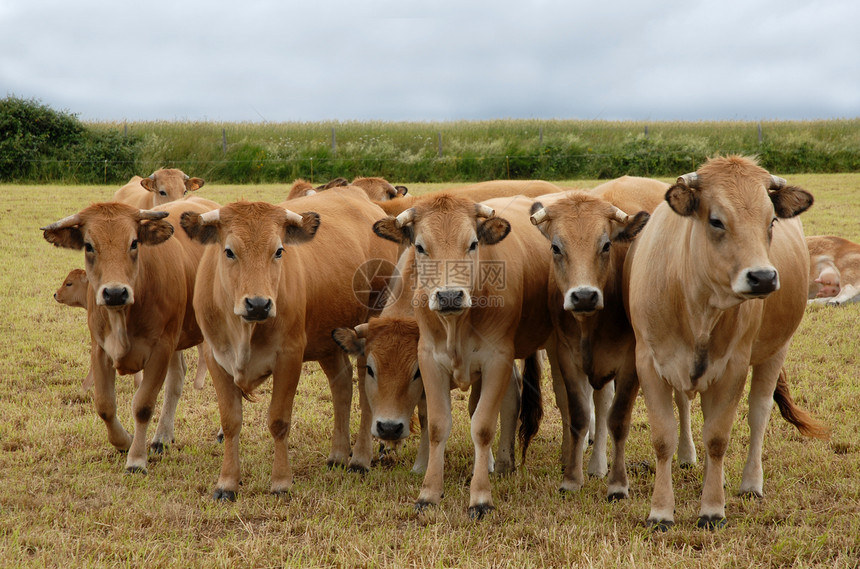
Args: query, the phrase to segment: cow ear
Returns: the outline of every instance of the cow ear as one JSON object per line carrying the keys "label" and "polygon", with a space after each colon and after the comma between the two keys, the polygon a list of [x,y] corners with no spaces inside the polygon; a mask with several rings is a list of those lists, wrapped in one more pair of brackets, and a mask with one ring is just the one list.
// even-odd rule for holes
{"label": "cow ear", "polygon": [[143,188],[150,192],[157,192],[157,187],[154,179],[150,177],[145,177],[140,180],[140,183]]}
{"label": "cow ear", "polygon": [[487,245],[492,245],[501,241],[510,233],[511,227],[510,223],[505,219],[497,217],[491,217],[479,223],[477,230],[477,236],[480,243]]}
{"label": "cow ear", "polygon": [[780,218],[790,218],[796,216],[810,208],[813,204],[814,200],[813,196],[807,191],[795,186],[787,186],[778,190],[769,192],[770,197],[775,209],[776,216]]}
{"label": "cow ear", "polygon": [[644,228],[650,218],[650,214],[644,211],[640,211],[625,224],[621,226],[611,239],[611,241],[626,242],[631,242]]}
{"label": "cow ear", "polygon": [[405,245],[414,243],[414,231],[411,223],[399,227],[395,217],[387,217],[377,221],[373,225],[373,232],[378,236],[396,243]]}
{"label": "cow ear", "polygon": [[395,186],[396,194],[396,196],[403,196],[407,195],[409,189],[405,186],[399,185]]}
{"label": "cow ear", "polygon": [[365,356],[366,338],[359,338],[354,329],[348,328],[337,328],[332,331],[332,337],[339,347],[347,353],[356,356]]}
{"label": "cow ear", "polygon": [[285,231],[285,236],[284,243],[295,244],[303,243],[313,239],[320,225],[320,215],[315,212],[304,212],[300,215],[302,221],[294,220],[289,215],[284,227]]}
{"label": "cow ear", "polygon": [[194,191],[198,190],[203,187],[205,183],[203,179],[196,177],[186,179],[185,183],[185,187],[187,191]]}
{"label": "cow ear", "polygon": [[43,231],[43,236],[45,240],[58,247],[80,250],[84,247],[83,235],[81,229],[76,226],[53,229],[47,229]]}
{"label": "cow ear", "polygon": [[203,220],[201,215],[196,212],[191,211],[187,211],[181,214],[180,223],[182,228],[189,238],[202,244],[209,244],[219,242],[221,224],[219,220]]}
{"label": "cow ear", "polygon": [[684,184],[677,183],[668,189],[665,195],[665,199],[673,210],[678,214],[685,217],[690,216],[697,211],[699,204],[699,199],[697,191]]}
{"label": "cow ear", "polygon": [[144,220],[140,222],[138,234],[138,239],[140,243],[148,245],[157,245],[164,242],[172,236],[174,232],[174,227],[168,221],[163,220]]}

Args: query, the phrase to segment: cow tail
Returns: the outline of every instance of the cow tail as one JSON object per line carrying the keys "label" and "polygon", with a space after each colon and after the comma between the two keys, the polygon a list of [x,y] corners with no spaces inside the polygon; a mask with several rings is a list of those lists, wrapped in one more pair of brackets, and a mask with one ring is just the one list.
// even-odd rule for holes
{"label": "cow tail", "polygon": [[524,464],[528,446],[536,434],[543,416],[541,388],[541,380],[542,370],[537,351],[524,360],[522,399],[520,411],[520,421],[519,436],[521,447],[521,464]]}
{"label": "cow tail", "polygon": [[798,429],[801,434],[808,437],[826,440],[830,439],[830,429],[824,424],[815,419],[811,414],[796,405],[790,393],[786,378],[786,374],[783,367],[780,371],[773,398],[777,405],[783,418]]}

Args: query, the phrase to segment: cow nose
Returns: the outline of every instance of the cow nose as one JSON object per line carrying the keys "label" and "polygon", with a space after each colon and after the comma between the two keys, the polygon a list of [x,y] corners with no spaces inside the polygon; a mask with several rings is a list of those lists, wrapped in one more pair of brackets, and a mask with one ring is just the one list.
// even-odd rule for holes
{"label": "cow nose", "polygon": [[129,297],[129,290],[125,287],[105,287],[102,292],[102,295],[106,306],[121,306],[127,304]]}
{"label": "cow nose", "polygon": [[271,299],[260,297],[253,297],[249,298],[245,298],[244,302],[246,311],[245,315],[245,319],[259,321],[267,319],[269,317],[269,313],[272,307],[272,303]]}
{"label": "cow nose", "polygon": [[464,306],[465,293],[461,290],[444,290],[436,292],[440,311],[446,311],[461,310]]}
{"label": "cow nose", "polygon": [[384,440],[399,440],[403,432],[403,424],[398,421],[377,421],[376,426],[377,428],[378,438]]}
{"label": "cow nose", "polygon": [[753,270],[747,272],[747,282],[750,288],[750,293],[759,295],[768,294],[775,291],[777,286],[778,275],[775,269],[759,269]]}
{"label": "cow nose", "polygon": [[596,310],[599,298],[599,294],[597,290],[592,288],[580,288],[570,291],[569,297],[569,305],[573,311],[582,312],[591,312]]}

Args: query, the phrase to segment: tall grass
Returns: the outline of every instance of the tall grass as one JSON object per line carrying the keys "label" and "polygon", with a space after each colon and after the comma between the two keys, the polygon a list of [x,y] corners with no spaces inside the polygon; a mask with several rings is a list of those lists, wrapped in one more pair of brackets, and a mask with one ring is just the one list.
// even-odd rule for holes
{"label": "tall grass", "polygon": [[[58,305],[50,296],[70,268],[83,265],[83,253],[53,248],[42,240],[38,227],[112,196],[116,187],[4,186],[0,186],[0,282],[5,298],[0,353],[0,566],[17,567],[499,567],[856,568],[860,562],[860,397],[860,341],[856,332],[860,305],[809,308],[789,350],[786,367],[795,400],[834,429],[831,443],[803,439],[774,412],[764,444],[765,499],[749,500],[736,497],[749,438],[746,398],[742,400],[726,457],[727,529],[712,533],[695,528],[702,473],[702,464],[687,470],[674,469],[678,524],[667,534],[653,534],[644,527],[654,475],[641,463],[654,460],[644,402],[637,402],[627,449],[631,487],[630,500],[607,504],[605,480],[589,479],[579,494],[559,495],[561,425],[547,377],[544,381],[545,418],[525,465],[512,475],[491,480],[497,511],[478,524],[470,522],[466,513],[473,456],[465,394],[453,393],[453,429],[446,453],[445,498],[429,516],[413,513],[422,478],[409,473],[418,438],[408,440],[397,459],[380,461],[365,476],[326,468],[332,417],[329,387],[317,365],[307,364],[300,380],[290,438],[295,484],[289,500],[268,496],[273,444],[265,422],[270,383],[263,384],[258,403],[245,403],[241,446],[243,483],[236,503],[213,503],[210,496],[218,475],[223,450],[215,439],[219,415],[211,383],[199,392],[187,385],[176,418],[176,441],[163,456],[151,456],[148,476],[124,475],[125,457],[111,449],[89,394],[79,387],[88,367],[89,339],[83,311]],[[816,205],[802,216],[808,234],[837,233],[859,242],[860,175],[791,176],[788,181],[812,191]],[[211,183],[200,194],[223,203],[241,198],[283,200],[285,185],[225,185]],[[132,378],[118,378],[118,413],[125,426],[131,424]],[[694,402],[694,439],[700,440],[701,412]],[[358,403],[354,397],[352,431],[358,430]],[[592,186],[592,180],[561,182],[567,186]],[[421,194],[428,186],[416,183],[410,190]]]}

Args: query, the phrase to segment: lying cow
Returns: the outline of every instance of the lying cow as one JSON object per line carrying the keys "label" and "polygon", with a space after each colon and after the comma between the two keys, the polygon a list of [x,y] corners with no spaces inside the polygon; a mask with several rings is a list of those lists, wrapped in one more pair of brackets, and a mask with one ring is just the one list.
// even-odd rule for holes
{"label": "lying cow", "polygon": [[318,361],[329,380],[334,407],[335,427],[328,465],[346,465],[350,455],[349,420],[352,395],[352,368],[348,358],[330,337],[332,328],[352,327],[368,320],[370,289],[354,286],[353,279],[364,262],[374,257],[396,261],[396,246],[380,243],[370,232],[371,223],[382,214],[360,188],[344,188],[337,201],[315,195],[288,202],[306,213],[298,214],[281,206],[260,202],[236,202],[201,216],[191,211],[182,216],[182,228],[193,240],[208,245],[199,269],[194,301],[201,329],[210,348],[207,360],[218,399],[224,438],[224,459],[213,497],[217,500],[234,500],[239,487],[239,434],[242,424],[242,398],[255,400],[255,390],[272,375],[272,394],[267,425],[276,445],[271,478],[271,491],[276,494],[288,492],[293,482],[288,450],[293,402],[304,361]]}
{"label": "lying cow", "polygon": [[169,202],[179,200],[188,194],[201,188],[204,184],[204,180],[196,177],[190,177],[179,169],[159,169],[146,178],[135,176],[124,186],[115,192],[113,199],[143,209],[152,209]]}
{"label": "lying cow", "polygon": [[350,183],[344,178],[336,178],[325,184],[315,187],[304,180],[296,180],[293,184],[287,198],[288,201],[299,197],[309,196],[319,192],[349,186],[355,186],[363,189],[372,201],[381,202],[392,200],[405,195],[409,190],[404,186],[394,186],[382,177],[357,177]]}
{"label": "lying cow", "polygon": [[[694,173],[680,177],[666,193],[666,203],[658,206],[628,253],[623,276],[625,300],[636,340],[636,367],[645,399],[657,463],[648,524],[663,531],[674,523],[675,504],[670,463],[678,443],[671,400],[673,389],[701,396],[704,419],[703,436],[707,456],[698,525],[709,529],[725,525],[723,458],[727,448],[738,402],[742,395],[750,365],[753,369],[749,398],[750,448],[740,487],[742,494],[762,495],[761,450],[776,387],[785,386],[783,365],[790,341],[805,311],[809,257],[800,222],[794,218],[812,205],[812,195],[768,173],[751,159],[734,156],[711,159]],[[793,416],[801,432],[814,436],[826,436],[825,430],[805,416]]]}
{"label": "lying cow", "polygon": [[806,237],[810,260],[810,267],[808,293],[808,299],[817,303],[826,303],[830,305],[836,305],[857,301],[860,294],[860,244],[833,235],[823,235]]}
{"label": "lying cow", "polygon": [[[97,412],[107,427],[109,440],[118,450],[127,451],[126,471],[146,473],[147,459],[146,434],[159,391],[167,382],[162,413],[151,447],[158,452],[173,440],[174,415],[184,379],[185,369],[181,351],[201,343],[202,335],[196,323],[191,300],[197,265],[202,249],[183,236],[174,237],[173,221],[178,222],[178,213],[164,206],[165,211],[142,210],[123,203],[112,202],[94,204],[75,214],[42,228],[47,241],[61,247],[84,250],[88,285],[87,296],[88,324],[91,336],[91,366],[94,382],[94,400]],[[121,425],[116,414],[115,373],[127,374],[142,371],[144,376],[132,402],[135,425],[132,437]],[[180,207],[203,213],[210,209],[198,202],[186,202]]]}
{"label": "lying cow", "polygon": [[[470,488],[469,516],[479,519],[494,507],[489,479],[490,446],[495,434],[497,418],[509,384],[514,359],[530,356],[545,344],[552,329],[547,312],[547,281],[549,254],[541,236],[529,225],[530,200],[526,198],[491,200],[480,205],[453,192],[419,198],[411,208],[394,217],[383,218],[373,226],[379,236],[413,247],[418,277],[413,297],[419,330],[418,359],[425,391],[429,434],[429,461],[416,507],[419,511],[440,502],[443,488],[444,451],[452,426],[450,391],[452,385],[464,390],[481,379],[481,395],[471,421],[472,440],[475,448],[475,460]],[[496,217],[494,208],[498,208],[505,217]]]}

